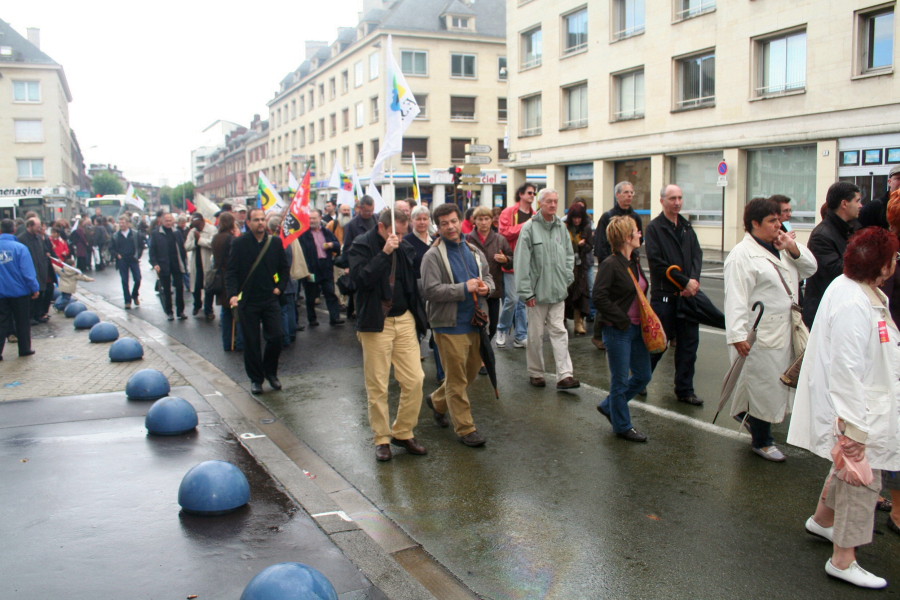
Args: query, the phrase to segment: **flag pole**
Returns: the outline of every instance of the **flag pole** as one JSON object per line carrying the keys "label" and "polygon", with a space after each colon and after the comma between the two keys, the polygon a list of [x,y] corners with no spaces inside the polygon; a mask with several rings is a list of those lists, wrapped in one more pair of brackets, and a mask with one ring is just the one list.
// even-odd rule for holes
{"label": "flag pole", "polygon": [[392,190],[392,193],[395,197],[391,202],[390,208],[391,212],[392,232],[396,236],[395,210],[396,198],[396,189],[394,183],[394,174],[393,159],[391,159],[390,166],[390,182]]}

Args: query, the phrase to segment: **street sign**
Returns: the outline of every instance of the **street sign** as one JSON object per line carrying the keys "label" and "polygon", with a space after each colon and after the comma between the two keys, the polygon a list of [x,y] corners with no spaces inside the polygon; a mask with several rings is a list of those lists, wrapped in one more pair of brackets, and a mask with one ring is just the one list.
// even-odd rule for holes
{"label": "street sign", "polygon": [[456,187],[461,190],[466,191],[481,191],[483,187],[479,184],[462,184]]}
{"label": "street sign", "polygon": [[717,168],[719,176],[725,176],[727,173],[728,169],[726,161],[723,160],[718,163],[718,168]]}
{"label": "street sign", "polygon": [[480,175],[482,170],[480,166],[474,165],[464,165],[462,168],[462,175]]}
{"label": "street sign", "polygon": [[715,184],[719,187],[726,187],[727,185],[727,177],[724,175],[719,175],[717,180],[717,184]]}
{"label": "street sign", "polygon": [[465,164],[490,164],[492,159],[488,156],[472,155],[467,155],[465,158]]}
{"label": "street sign", "polygon": [[467,184],[482,184],[482,176],[480,175],[472,176],[474,175],[467,175],[463,174],[460,179],[462,183]]}
{"label": "street sign", "polygon": [[465,153],[489,153],[492,151],[492,147],[490,145],[482,144],[465,144]]}

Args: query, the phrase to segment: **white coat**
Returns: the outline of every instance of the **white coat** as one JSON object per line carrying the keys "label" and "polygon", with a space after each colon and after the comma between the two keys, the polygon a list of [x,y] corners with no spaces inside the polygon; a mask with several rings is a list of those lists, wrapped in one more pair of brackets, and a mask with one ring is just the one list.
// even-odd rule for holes
{"label": "white coat", "polygon": [[194,291],[196,279],[198,275],[202,277],[204,275],[195,273],[195,257],[194,252],[198,250],[201,254],[201,261],[203,273],[207,272],[211,267],[213,255],[212,250],[212,240],[216,232],[214,227],[207,222],[200,234],[199,240],[195,240],[195,233],[196,229],[187,229],[184,247],[187,254],[187,266],[190,277],[190,290]]}
{"label": "white coat", "polygon": [[801,244],[797,244],[801,256],[794,260],[785,249],[778,258],[748,235],[729,253],[724,265],[725,294],[726,341],[729,345],[729,356],[733,363],[739,355],[732,344],[747,340],[758,313],[751,312],[752,305],[757,301],[764,303],[764,313],[757,330],[757,337],[746,360],[733,392],[731,411],[732,416],[745,412],[761,420],[773,423],[781,422],[789,411],[793,390],[780,382],[779,377],[790,365],[792,358],[791,329],[791,299],[778,275],[779,271],[796,298],[800,281],[816,272],[817,264],[811,252]]}
{"label": "white coat", "polygon": [[833,429],[836,416],[847,423],[846,434],[853,439],[866,445],[866,455],[874,469],[900,470],[900,389],[900,333],[889,315],[887,298],[884,294],[841,275],[831,283],[823,296],[809,340],[800,376],[787,442],[830,460],[835,440]]}

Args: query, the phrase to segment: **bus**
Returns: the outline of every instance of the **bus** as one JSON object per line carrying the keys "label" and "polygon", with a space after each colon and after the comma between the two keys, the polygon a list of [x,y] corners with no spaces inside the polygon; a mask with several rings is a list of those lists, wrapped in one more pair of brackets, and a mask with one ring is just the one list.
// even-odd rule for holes
{"label": "bus", "polygon": [[122,213],[126,211],[126,195],[105,195],[100,197],[94,197],[86,199],[86,206],[89,217],[93,218],[96,212],[95,209],[99,208],[103,216],[108,217],[117,217]]}

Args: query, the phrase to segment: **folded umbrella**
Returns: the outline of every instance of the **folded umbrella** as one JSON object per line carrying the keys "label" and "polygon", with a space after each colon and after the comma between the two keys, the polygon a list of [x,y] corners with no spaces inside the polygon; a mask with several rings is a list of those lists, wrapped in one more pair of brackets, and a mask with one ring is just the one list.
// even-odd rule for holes
{"label": "folded umbrella", "polygon": [[489,328],[489,320],[488,316],[479,306],[477,295],[473,291],[473,298],[475,302],[475,313],[471,321],[479,329],[480,339],[479,352],[495,393],[495,398],[499,398],[499,393],[497,385],[496,360],[490,337]]}
{"label": "folded umbrella", "polygon": [[[739,354],[731,366],[724,380],[716,413],[712,421],[714,424],[725,403],[731,398],[747,357]],[[746,341],[752,348],[757,336],[757,328],[765,310],[764,305],[761,301],[756,301],[752,306],[751,311],[755,311],[759,306],[759,312],[752,329],[748,334]]]}
{"label": "folded umbrella", "polygon": [[[725,329],[725,316],[701,290],[691,297],[678,296],[677,309],[679,316],[688,320],[719,329]],[[666,276],[678,289],[683,290],[683,286],[676,281],[670,273],[675,270],[682,271],[681,266],[673,265],[666,270]]]}

